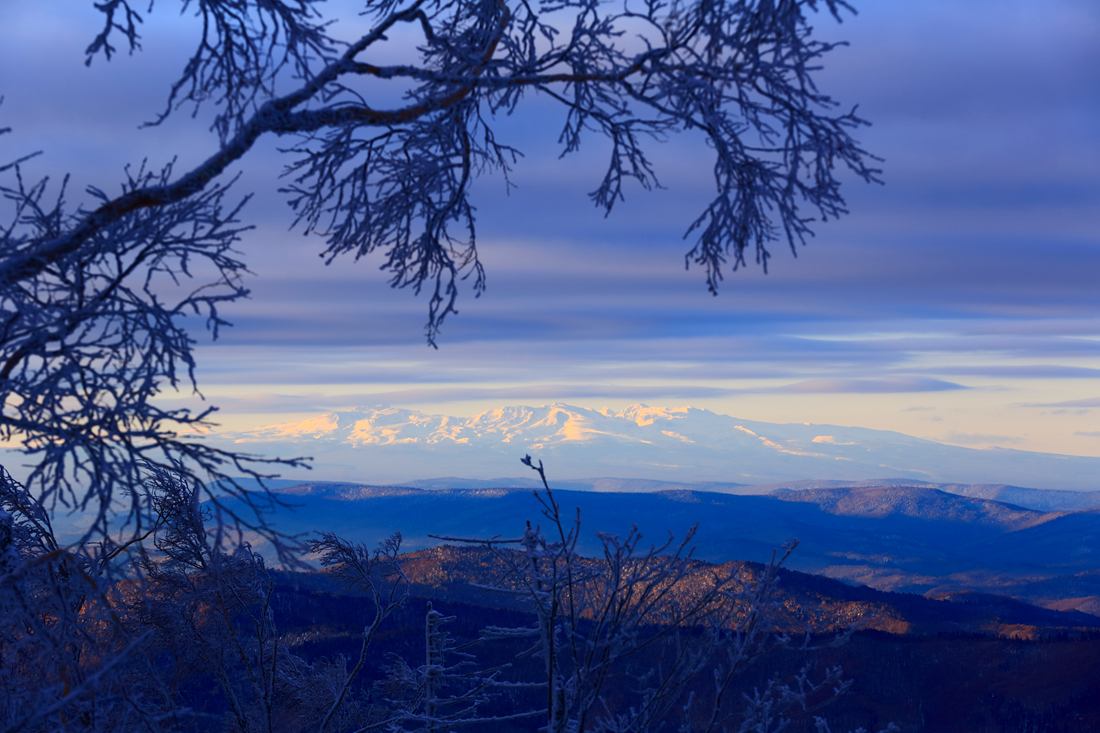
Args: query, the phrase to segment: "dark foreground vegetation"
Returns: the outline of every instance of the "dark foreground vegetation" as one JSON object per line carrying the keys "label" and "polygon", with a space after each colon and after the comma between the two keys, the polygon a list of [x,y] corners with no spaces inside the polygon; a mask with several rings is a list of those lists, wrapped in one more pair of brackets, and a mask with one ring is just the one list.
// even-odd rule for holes
{"label": "dark foreground vegetation", "polygon": [[[155,523],[123,545],[105,541],[72,549],[57,544],[46,511],[16,482],[4,474],[0,531],[0,677],[0,712],[5,733],[24,731],[358,731],[542,730],[554,733],[589,731],[752,731],[778,733],[796,719],[811,721],[817,733],[831,730],[817,714],[848,692],[852,684],[839,666],[814,664],[812,654],[845,641],[850,631],[796,641],[784,632],[782,604],[776,595],[779,572],[795,541],[768,565],[707,565],[690,559],[691,530],[681,542],[645,549],[636,527],[623,537],[599,533],[603,556],[588,559],[577,552],[580,515],[564,513],[548,486],[535,498],[543,524],[528,523],[517,538],[467,539],[464,557],[481,594],[509,599],[500,610],[485,602],[459,622],[427,602],[412,603],[410,588],[435,576],[455,577],[454,567],[401,554],[399,533],[372,550],[324,532],[308,542],[309,555],[324,571],[286,575],[268,569],[263,558],[204,511],[194,485],[178,474],[150,469],[139,500],[155,512]],[[801,661],[782,669],[771,659],[785,652]]]}
{"label": "dark foreground vegetation", "polygon": [[577,552],[581,516],[564,511],[549,487],[535,497],[535,518],[515,538],[437,538],[454,544],[403,554],[399,533],[372,550],[324,532],[309,540],[307,558],[321,570],[273,570],[246,544],[223,535],[186,480],[172,473],[151,471],[141,490],[157,521],[131,544],[87,546],[78,554],[56,543],[46,513],[7,476],[1,518],[0,713],[4,731],[332,731],[547,731],[551,732],[750,731],[754,733],[903,730],[1088,732],[1100,728],[1100,618],[1077,612],[1059,612],[980,593],[945,601],[854,586],[782,568],[796,541],[769,563],[706,563],[690,557],[692,533],[658,547],[643,545],[637,527],[622,537],[597,532],[603,552],[594,558]]}
{"label": "dark foreground vegetation", "polygon": [[[788,678],[806,664],[822,669],[840,666],[853,682],[850,689],[829,704],[826,716],[834,730],[877,729],[892,721],[905,731],[1021,731],[1079,732],[1100,730],[1100,621],[1086,614],[1054,612],[996,596],[970,594],[961,600],[934,600],[913,594],[881,592],[799,572],[778,571],[772,616],[776,631],[800,637],[815,628],[811,652],[795,652],[789,648],[772,649],[740,678],[741,691],[763,689],[771,678]],[[486,581],[500,573],[500,559],[482,548],[446,546],[404,555],[401,560],[414,595],[377,649],[403,655],[415,654],[423,639],[419,614],[427,602],[455,618],[450,628],[456,639],[475,640],[480,627],[518,625],[526,614],[514,599],[482,590]],[[325,573],[281,574],[276,585],[284,599],[286,624],[295,623],[302,655],[317,658],[345,653],[363,610],[354,597],[332,593],[332,582]],[[727,566],[743,577],[763,572],[766,566],[754,563],[731,563]],[[813,731],[814,716],[793,716],[788,731]],[[860,627],[842,645],[831,644],[836,629],[852,625]],[[506,663],[512,650],[501,647],[483,662]],[[694,569],[702,577],[711,566],[700,562]],[[383,675],[380,666],[366,676]],[[531,730],[518,724],[513,730]]]}
{"label": "dark foreground vegetation", "polygon": [[[948,632],[925,634],[896,634],[864,629],[853,634],[843,646],[820,648],[809,656],[776,649],[744,675],[742,689],[764,688],[771,677],[790,675],[808,661],[818,668],[840,665],[854,682],[849,690],[824,711],[834,731],[877,730],[893,720],[901,730],[958,733],[1011,732],[1090,733],[1100,728],[1100,631],[1060,631],[1029,640],[988,633]],[[314,583],[284,575],[277,584],[278,611],[288,646],[304,657],[315,660],[352,654],[365,610],[358,599],[306,588]],[[364,689],[385,675],[385,655],[415,656],[422,653],[424,596],[412,596],[407,607],[393,617],[390,631],[378,638],[374,664],[364,672]],[[434,599],[433,607],[455,618],[447,627],[460,642],[475,639],[483,625],[521,625],[525,615],[519,611]],[[508,657],[513,650],[501,645],[493,653],[479,652],[482,662],[522,662]],[[795,717],[788,731],[813,731],[813,717]],[[494,728],[503,731],[530,731],[535,727],[518,722]]]}

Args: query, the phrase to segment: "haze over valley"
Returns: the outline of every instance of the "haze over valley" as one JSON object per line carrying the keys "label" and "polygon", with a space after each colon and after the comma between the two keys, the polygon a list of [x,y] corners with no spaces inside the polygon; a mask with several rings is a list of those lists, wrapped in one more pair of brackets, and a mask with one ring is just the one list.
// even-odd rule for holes
{"label": "haze over valley", "polygon": [[949,446],[888,431],[830,425],[768,423],[744,420],[692,407],[666,408],[637,404],[620,411],[587,409],[558,403],[539,407],[508,406],[464,419],[384,406],[333,413],[230,435],[237,446],[267,454],[314,455],[316,469],[303,481],[292,475],[270,484],[295,510],[278,509],[272,522],[288,534],[326,529],[371,546],[399,530],[408,550],[438,547],[441,537],[508,537],[520,534],[525,521],[540,522],[540,509],[530,495],[542,482],[519,462],[526,454],[542,461],[555,496],[571,512],[579,508],[584,528],[580,551],[599,554],[595,530],[624,534],[635,524],[659,545],[670,533],[679,536],[698,523],[692,542],[696,557],[713,562],[766,560],[775,548],[796,537],[801,544],[788,563],[791,568],[881,590],[956,600],[977,592],[1060,611],[1100,615],[1100,486],[1100,458]]}

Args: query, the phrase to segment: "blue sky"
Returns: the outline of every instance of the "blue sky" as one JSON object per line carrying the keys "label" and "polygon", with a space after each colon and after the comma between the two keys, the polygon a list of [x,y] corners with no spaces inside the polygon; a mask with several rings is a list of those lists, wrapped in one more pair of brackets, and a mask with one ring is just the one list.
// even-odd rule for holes
{"label": "blue sky", "polygon": [[[322,263],[321,242],[287,229],[291,218],[277,191],[280,160],[268,140],[246,162],[239,191],[256,191],[246,217],[258,227],[240,246],[255,274],[252,299],[225,312],[234,325],[215,345],[197,331],[200,385],[227,428],[241,429],[306,417],[322,411],[381,403],[466,416],[495,406],[561,401],[582,406],[691,405],[758,421],[830,423],[889,429],[971,448],[992,445],[1100,457],[1100,6],[1091,0],[894,2],[858,2],[859,15],[838,25],[826,16],[816,22],[823,36],[852,42],[828,58],[819,85],[874,123],[858,135],[866,147],[884,158],[884,187],[846,180],[850,216],[824,225],[796,258],[777,245],[768,276],[753,267],[728,276],[718,298],[706,293],[702,271],[683,267],[684,232],[707,200],[710,162],[700,141],[684,134],[651,149],[664,190],[628,190],[626,202],[605,219],[585,197],[598,183],[604,146],[593,137],[578,154],[559,160],[555,142],[561,111],[536,98],[499,126],[499,135],[525,152],[508,195],[499,176],[476,183],[481,258],[488,269],[488,293],[460,302],[460,315],[446,322],[437,351],[423,344],[426,299],[387,289],[378,261]],[[126,163],[163,163],[178,154],[180,169],[209,155],[216,143],[203,124],[182,114],[158,130],[137,129],[159,110],[187,49],[189,21],[161,2],[147,20],[144,52],[84,68],[83,53],[99,22],[90,2],[7,0],[0,10],[0,124],[14,129],[0,140],[0,161],[40,148],[45,153],[24,167],[28,177],[73,173],[74,192],[91,183],[112,191]]]}

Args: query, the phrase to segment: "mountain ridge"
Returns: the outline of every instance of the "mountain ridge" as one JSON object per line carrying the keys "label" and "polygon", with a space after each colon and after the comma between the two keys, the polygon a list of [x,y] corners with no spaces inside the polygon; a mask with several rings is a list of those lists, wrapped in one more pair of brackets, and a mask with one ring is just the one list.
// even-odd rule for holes
{"label": "mountain ridge", "polygon": [[[1008,628],[1033,627],[1100,628],[1100,617],[1074,610],[1046,609],[1002,596],[975,592],[948,592],[928,596],[882,591],[862,586],[855,587],[821,576],[784,568],[779,571],[775,622],[784,633],[803,634],[811,627],[820,631],[842,628],[860,618],[860,628],[875,629],[896,634],[934,634],[947,632],[1002,633]],[[505,574],[505,568],[493,552],[480,547],[445,545],[399,556],[414,594],[461,601],[467,603],[525,610],[525,604],[505,594],[494,594],[483,589]],[[758,574],[764,566],[757,562],[734,561],[718,564],[694,562],[687,585],[715,569],[740,575]]]}
{"label": "mountain ridge", "polygon": [[469,418],[427,414],[402,408],[380,407],[331,412],[304,420],[212,437],[259,451],[314,455],[316,467],[329,478],[377,483],[410,483],[411,465],[420,475],[461,476],[482,480],[514,473],[519,459],[528,453],[544,461],[555,480],[573,481],[585,476],[627,476],[640,481],[758,485],[806,479],[860,481],[891,475],[910,482],[1035,486],[1043,489],[1085,491],[1100,490],[1100,458],[1028,452],[1009,449],[979,450],[946,445],[890,431],[822,424],[779,424],[745,420],[692,407],[662,408],[638,404],[617,412],[554,404],[537,407],[511,406],[483,412]]}
{"label": "mountain ridge", "polygon": [[[678,489],[654,493],[607,493],[555,489],[553,495],[570,518],[578,511],[582,520],[578,551],[589,556],[602,553],[595,530],[624,534],[635,524],[646,533],[645,542],[663,543],[672,534],[679,537],[694,526],[694,557],[711,562],[767,559],[775,548],[794,537],[801,542],[788,567],[882,590],[923,594],[981,591],[1061,610],[1100,612],[1100,511],[1046,512],[924,488],[904,487],[863,487],[749,496]],[[482,538],[519,536],[526,522],[544,523],[540,507],[527,488],[424,489],[315,482],[285,489],[278,494],[295,510],[279,509],[268,519],[274,528],[291,535],[323,529],[370,547],[399,530],[409,551],[439,546],[439,536]],[[262,551],[261,538],[248,538]]]}

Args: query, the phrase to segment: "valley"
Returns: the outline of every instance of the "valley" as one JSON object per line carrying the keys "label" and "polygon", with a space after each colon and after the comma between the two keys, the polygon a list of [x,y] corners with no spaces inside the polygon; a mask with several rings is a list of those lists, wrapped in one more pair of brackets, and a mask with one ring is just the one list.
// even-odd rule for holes
{"label": "valley", "polygon": [[[1084,733],[1100,726],[1100,696],[1093,682],[1100,671],[1100,618],[1078,612],[1062,613],[979,593],[944,601],[850,586],[821,577],[790,570],[780,574],[773,619],[776,631],[790,634],[797,645],[812,628],[811,651],[778,648],[767,653],[739,677],[739,690],[764,687],[772,677],[794,675],[804,664],[817,671],[839,665],[853,682],[850,690],[822,711],[834,730],[879,729],[893,721],[904,731],[963,733],[986,730],[1042,730],[1051,733]],[[409,581],[410,599],[389,621],[364,672],[367,680],[383,678],[387,654],[416,658],[423,640],[423,610],[427,603],[450,618],[448,629],[456,644],[472,644],[487,626],[521,627],[533,622],[531,611],[521,599],[482,588],[508,575],[498,555],[482,548],[442,546],[399,556]],[[368,604],[323,572],[276,574],[275,604],[284,641],[293,652],[315,660],[353,651]],[[520,653],[524,646],[500,641],[475,646],[479,664],[511,664],[511,674],[539,674]],[[763,568],[757,563],[727,563],[717,568],[700,562],[689,586],[710,571],[729,572],[750,582]],[[812,716],[794,716],[787,731],[801,733],[814,731]],[[833,645],[836,631],[855,625],[858,629],[841,644]],[[500,731],[529,731],[530,726],[501,723]],[[644,652],[637,663],[651,663]]]}
{"label": "valley", "polygon": [[[1046,512],[927,488],[899,486],[859,486],[827,489],[775,490],[770,494],[738,495],[681,489],[639,494],[557,490],[554,497],[570,511],[580,510],[581,526],[580,552],[591,555],[600,551],[595,530],[624,534],[635,524],[643,530],[646,543],[662,544],[670,535],[680,537],[698,523],[692,542],[693,557],[707,562],[766,561],[774,549],[794,537],[800,545],[788,562],[788,568],[882,591],[917,594],[931,598],[962,598],[971,592],[1001,596],[1047,609],[1100,615],[1100,510]],[[279,508],[271,517],[272,525],[287,534],[310,533],[320,528],[371,546],[399,530],[406,550],[424,550],[443,544],[431,535],[474,538],[515,537],[528,520],[537,525],[541,519],[530,488],[427,489],[319,482],[283,487],[276,494],[294,509]]]}

